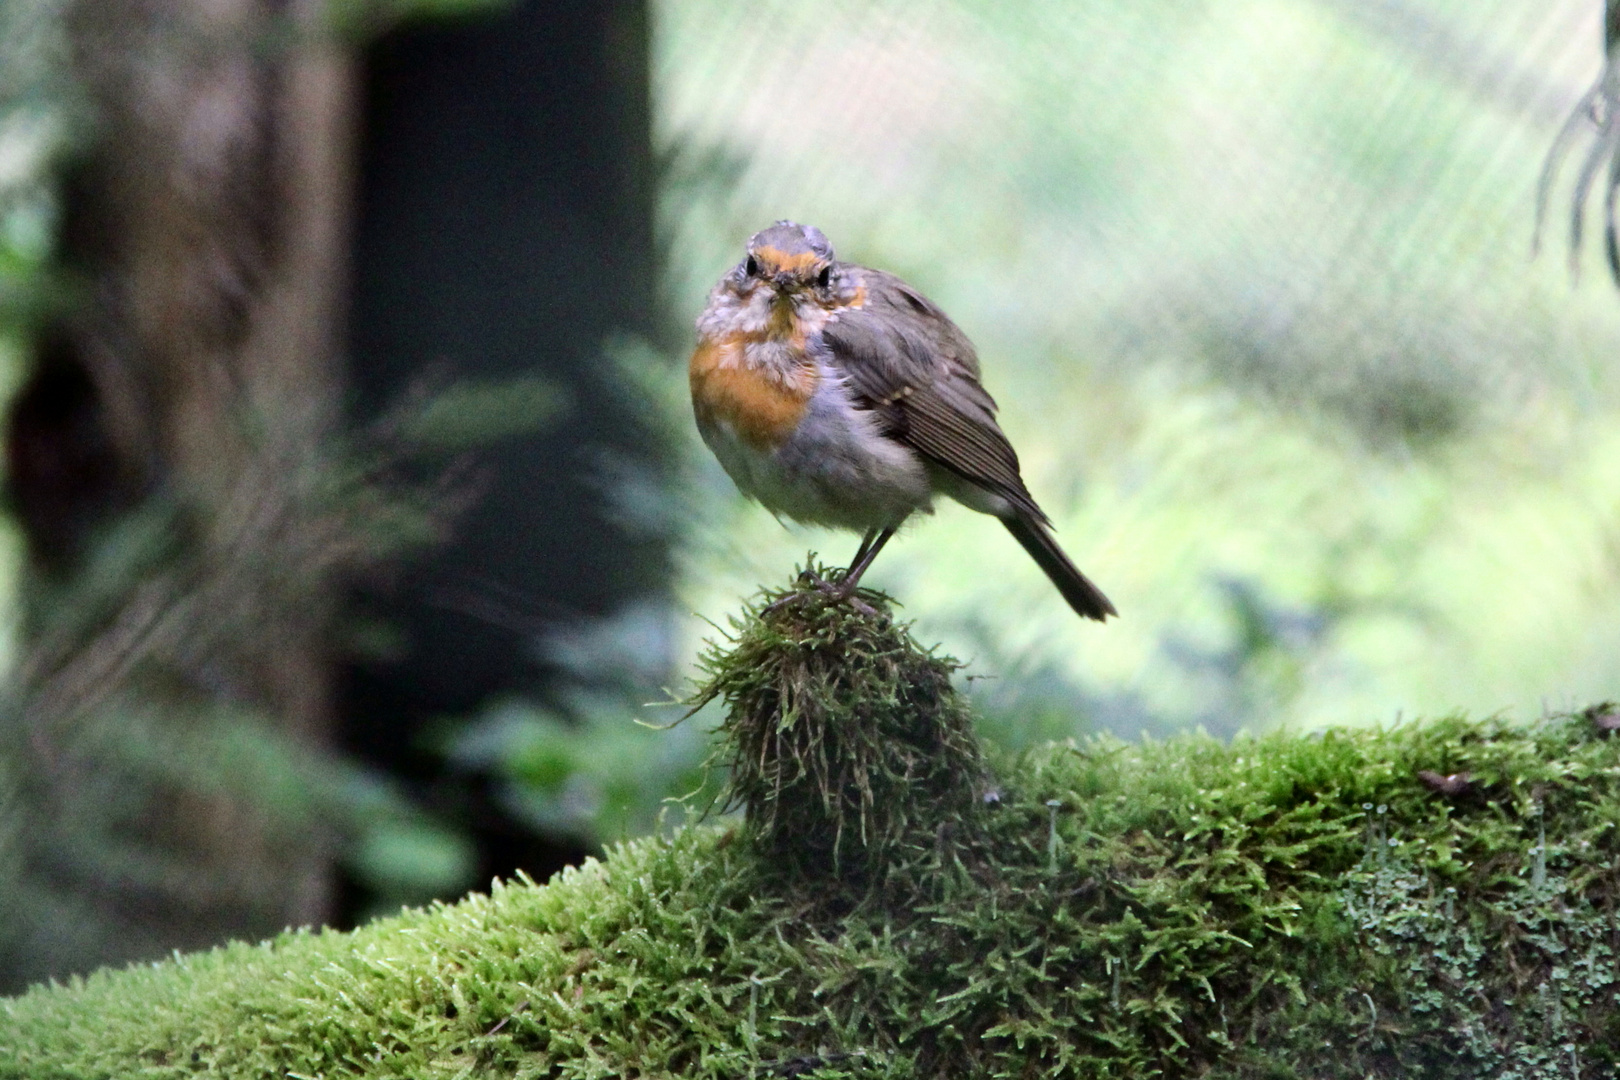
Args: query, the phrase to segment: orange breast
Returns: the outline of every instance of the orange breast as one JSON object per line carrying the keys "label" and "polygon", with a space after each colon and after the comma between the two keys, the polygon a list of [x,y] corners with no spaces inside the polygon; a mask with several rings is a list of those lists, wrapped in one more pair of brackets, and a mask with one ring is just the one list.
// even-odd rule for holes
{"label": "orange breast", "polygon": [[763,449],[776,447],[790,435],[802,418],[817,384],[816,368],[807,360],[785,376],[769,369],[745,363],[743,338],[701,342],[690,359],[689,373],[694,409],[701,423],[725,422],[745,441]]}

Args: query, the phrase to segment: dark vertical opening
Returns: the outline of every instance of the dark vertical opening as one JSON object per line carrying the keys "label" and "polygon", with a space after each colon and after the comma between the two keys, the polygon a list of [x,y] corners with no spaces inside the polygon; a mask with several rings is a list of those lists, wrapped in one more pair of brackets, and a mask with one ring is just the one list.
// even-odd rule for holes
{"label": "dark vertical opening", "polygon": [[365,595],[362,603],[402,632],[404,651],[385,662],[354,663],[343,681],[345,747],[461,816],[479,845],[481,880],[521,868],[541,878],[581,852],[543,842],[505,814],[480,779],[447,777],[438,756],[422,747],[426,727],[508,693],[545,695],[550,676],[533,652],[533,633],[543,625],[603,614],[664,587],[668,563],[661,543],[618,522],[595,478],[602,454],[646,459],[653,451],[603,359],[603,343],[616,333],[648,333],[653,327],[656,279],[649,113],[647,10],[643,0],[571,0],[559,3],[525,2],[477,19],[404,27],[376,41],[367,56],[350,348],[354,419],[364,423],[430,371],[438,380],[541,374],[565,390],[572,404],[544,433],[494,445],[478,457],[480,498],[459,517],[450,544],[417,561],[392,590]]}

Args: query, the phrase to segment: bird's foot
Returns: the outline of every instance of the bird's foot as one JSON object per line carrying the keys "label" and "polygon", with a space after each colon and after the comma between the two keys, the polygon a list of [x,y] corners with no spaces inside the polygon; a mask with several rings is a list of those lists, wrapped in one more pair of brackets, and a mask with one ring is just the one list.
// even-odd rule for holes
{"label": "bird's foot", "polygon": [[[876,618],[878,611],[857,596],[858,580],[849,581],[846,570],[845,576],[836,581],[830,581],[810,569],[804,569],[799,576],[799,581],[812,586],[818,592],[832,601],[846,603],[865,616]],[[762,611],[762,615],[771,614],[796,602],[800,602],[809,595],[806,591],[795,590],[767,605]]]}

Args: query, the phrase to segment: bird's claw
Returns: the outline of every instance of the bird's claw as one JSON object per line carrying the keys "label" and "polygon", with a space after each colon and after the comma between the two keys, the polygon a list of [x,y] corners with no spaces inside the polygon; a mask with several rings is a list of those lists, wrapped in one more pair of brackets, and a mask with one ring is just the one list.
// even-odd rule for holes
{"label": "bird's claw", "polygon": [[[847,603],[858,612],[868,617],[876,617],[879,612],[856,595],[858,582],[847,582],[847,578],[831,582],[808,568],[799,573],[799,582],[812,585],[815,590],[830,600]],[[773,601],[762,610],[762,614],[768,615],[799,601],[808,594],[796,590]]]}

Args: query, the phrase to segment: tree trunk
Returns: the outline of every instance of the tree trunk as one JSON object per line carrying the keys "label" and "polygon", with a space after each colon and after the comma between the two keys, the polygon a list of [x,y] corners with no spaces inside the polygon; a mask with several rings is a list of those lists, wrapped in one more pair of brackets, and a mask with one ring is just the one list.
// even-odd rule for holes
{"label": "tree trunk", "polygon": [[[331,740],[330,596],[345,537],[321,497],[338,402],[351,174],[352,65],[347,49],[324,32],[317,0],[76,0],[66,11],[72,71],[92,107],[94,131],[65,198],[63,255],[85,289],[84,302],[49,333],[34,378],[15,402],[8,441],[14,502],[29,542],[31,575],[22,705],[17,714],[26,871],[40,923],[0,964],[11,982],[323,921],[330,907],[331,855],[302,807],[278,802],[273,782],[219,749],[227,727],[269,736],[283,764]],[[59,926],[64,905],[77,913],[69,929]]]}

